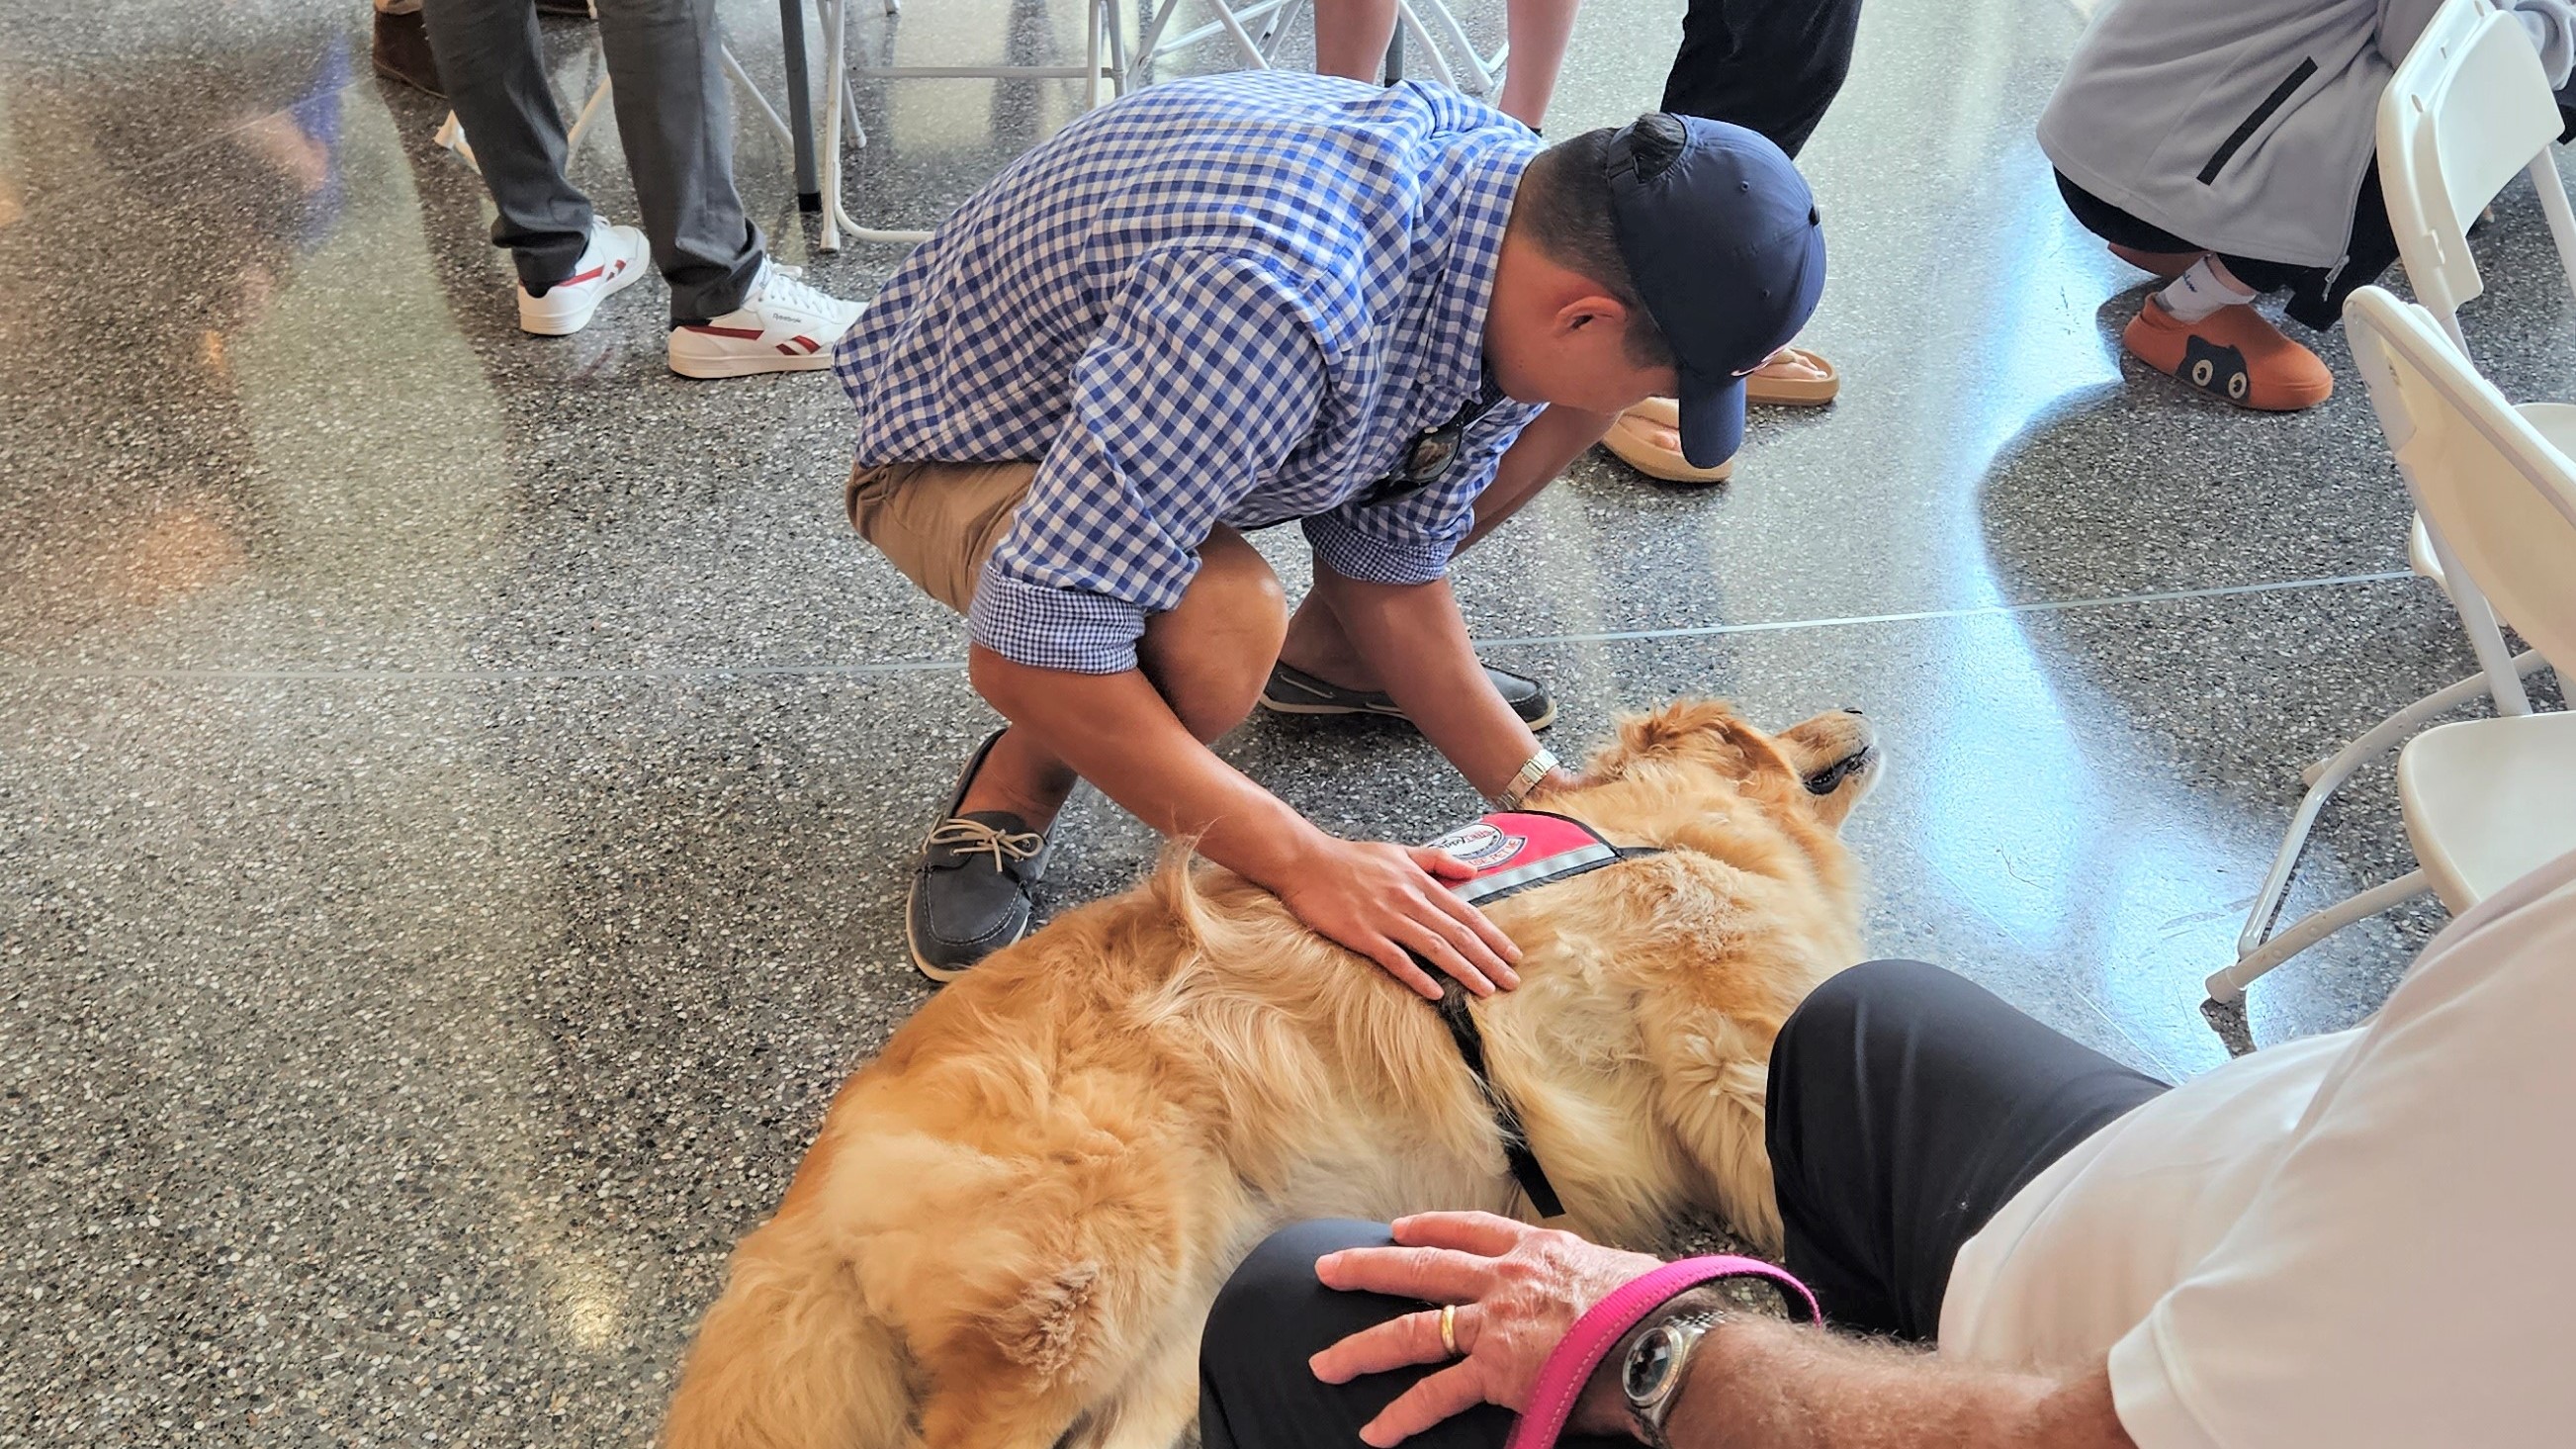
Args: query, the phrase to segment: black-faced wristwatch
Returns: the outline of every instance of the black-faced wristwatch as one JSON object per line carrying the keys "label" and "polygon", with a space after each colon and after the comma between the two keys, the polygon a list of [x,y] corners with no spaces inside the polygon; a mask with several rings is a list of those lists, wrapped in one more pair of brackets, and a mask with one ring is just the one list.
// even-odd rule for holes
{"label": "black-faced wristwatch", "polygon": [[1621,1385],[1629,1416],[1639,1438],[1655,1449],[1671,1449],[1664,1430],[1686,1379],[1689,1362],[1700,1342],[1725,1316],[1717,1311],[1697,1311],[1674,1316],[1647,1328],[1630,1348],[1621,1367]]}

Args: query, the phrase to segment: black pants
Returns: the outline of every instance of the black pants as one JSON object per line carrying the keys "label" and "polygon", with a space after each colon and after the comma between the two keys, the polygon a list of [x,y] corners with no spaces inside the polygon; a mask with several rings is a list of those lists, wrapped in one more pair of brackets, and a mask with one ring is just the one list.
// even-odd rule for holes
{"label": "black pants", "polygon": [[[1955,1253],[2017,1190],[2073,1147],[2165,1086],[2054,1032],[1959,977],[1920,962],[1886,961],[1857,966],[1822,986],[1786,1023],[1774,1050],[1769,1081],[1767,1143],[1786,1231],[1785,1265],[1812,1288],[1831,1322],[1851,1330],[1919,1339],[1932,1337]],[[1386,1373],[1339,1386],[1320,1384],[1305,1367],[1309,1356],[1345,1336],[1423,1305],[1375,1295],[1334,1293],[1315,1281],[1313,1262],[1327,1251],[1389,1242],[1381,1224],[1326,1220],[1293,1225],[1258,1246],[1220,1293],[1203,1338],[1201,1424],[1205,1449],[1303,1449],[1356,1442],[1357,1430],[1429,1369]],[[1426,1449],[1491,1449],[1507,1436],[1512,1415],[1485,1405],[1407,1443]]]}
{"label": "black pants", "polygon": [[1794,157],[1806,142],[1845,80],[1851,60],[1861,0],[1688,0],[1682,41],[1667,79],[1661,110],[1737,124],[1761,133]]}
{"label": "black pants", "polygon": [[[2399,257],[2375,162],[2366,171],[2359,191],[2345,262],[2335,267],[2304,266],[2221,253],[2218,258],[2237,279],[2260,294],[2288,291],[2287,316],[2321,331],[2338,322],[2343,302],[2352,292],[2377,280]],[[2062,173],[2056,173],[2057,185],[2073,217],[2089,231],[2111,243],[2143,251],[2171,253],[2199,252],[2206,248],[2157,227],[2080,188]]]}

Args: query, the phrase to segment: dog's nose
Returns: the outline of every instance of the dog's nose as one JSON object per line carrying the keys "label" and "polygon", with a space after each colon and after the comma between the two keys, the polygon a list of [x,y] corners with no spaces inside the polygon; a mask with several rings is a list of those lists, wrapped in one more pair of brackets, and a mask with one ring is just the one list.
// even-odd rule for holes
{"label": "dog's nose", "polygon": [[1857,716],[1862,716],[1866,714],[1860,707],[1846,706],[1841,711],[1845,713]]}

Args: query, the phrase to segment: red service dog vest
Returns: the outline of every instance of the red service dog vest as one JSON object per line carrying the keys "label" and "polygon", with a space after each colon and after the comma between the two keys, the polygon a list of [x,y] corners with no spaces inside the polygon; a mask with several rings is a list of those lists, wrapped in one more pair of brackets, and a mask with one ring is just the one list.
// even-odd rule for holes
{"label": "red service dog vest", "polygon": [[1516,811],[1489,814],[1427,843],[1478,872],[1472,879],[1450,883],[1452,891],[1471,903],[1486,902],[1595,869],[1623,858],[1622,852],[1579,821],[1548,812]]}

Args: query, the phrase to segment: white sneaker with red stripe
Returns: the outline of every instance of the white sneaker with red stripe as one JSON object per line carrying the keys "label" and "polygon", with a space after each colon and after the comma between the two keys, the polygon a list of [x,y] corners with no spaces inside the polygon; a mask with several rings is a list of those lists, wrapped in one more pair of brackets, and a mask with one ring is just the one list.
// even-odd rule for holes
{"label": "white sneaker with red stripe", "polygon": [[715,378],[784,371],[822,370],[831,366],[833,345],[863,311],[865,303],[836,299],[802,282],[799,269],[769,263],[740,309],[705,322],[674,327],[669,334],[668,359],[671,370],[688,377]]}
{"label": "white sneaker with red stripe", "polygon": [[608,296],[634,283],[645,274],[648,255],[647,239],[637,227],[611,225],[594,216],[590,241],[570,277],[548,289],[544,296],[531,295],[523,284],[518,290],[519,323],[524,332],[557,337],[577,332],[588,324],[601,302]]}

